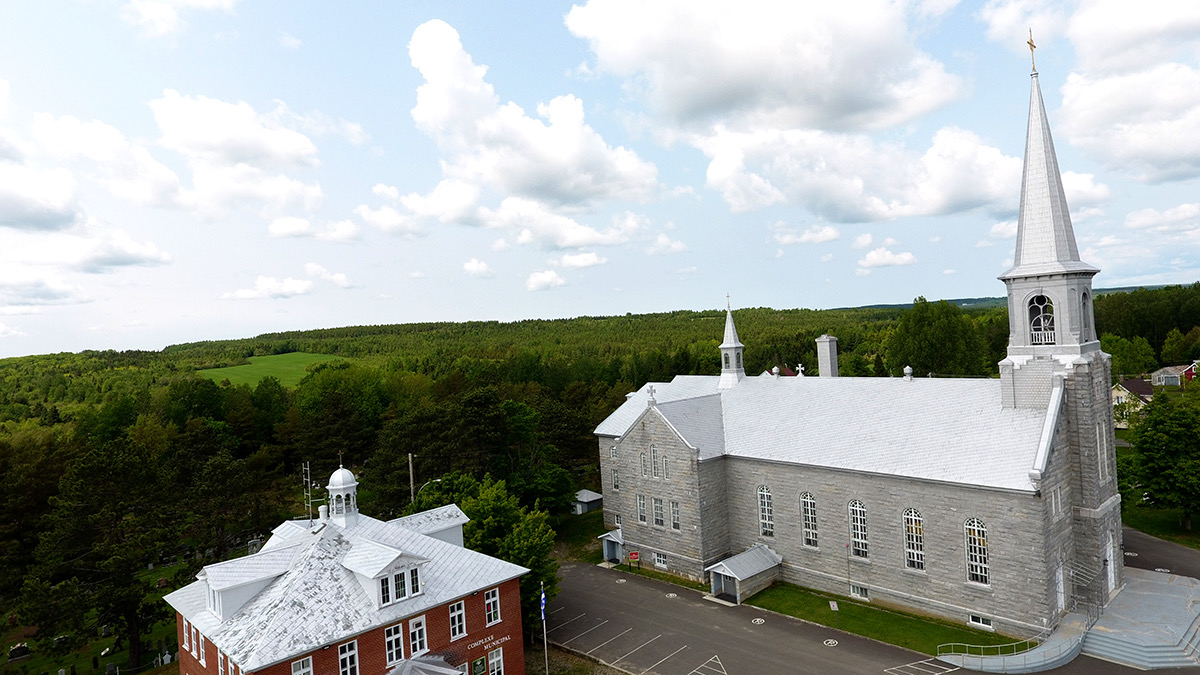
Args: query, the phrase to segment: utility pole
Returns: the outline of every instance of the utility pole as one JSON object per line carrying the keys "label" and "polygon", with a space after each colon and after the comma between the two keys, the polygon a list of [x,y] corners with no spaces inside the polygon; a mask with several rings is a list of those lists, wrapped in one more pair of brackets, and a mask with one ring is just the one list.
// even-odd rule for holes
{"label": "utility pole", "polygon": [[415,501],[415,482],[413,470],[413,456],[411,452],[408,455],[408,469],[410,480],[410,503]]}

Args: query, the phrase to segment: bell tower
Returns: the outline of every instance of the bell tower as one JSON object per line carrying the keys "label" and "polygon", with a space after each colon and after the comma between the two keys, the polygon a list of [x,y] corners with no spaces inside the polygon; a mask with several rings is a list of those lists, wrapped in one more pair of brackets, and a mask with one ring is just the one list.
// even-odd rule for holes
{"label": "bell tower", "polygon": [[742,379],[746,377],[743,364],[743,353],[744,347],[738,338],[729,303],[727,297],[727,313],[723,341],[719,348],[721,353],[722,365],[721,374],[717,389],[726,389],[734,387]]}

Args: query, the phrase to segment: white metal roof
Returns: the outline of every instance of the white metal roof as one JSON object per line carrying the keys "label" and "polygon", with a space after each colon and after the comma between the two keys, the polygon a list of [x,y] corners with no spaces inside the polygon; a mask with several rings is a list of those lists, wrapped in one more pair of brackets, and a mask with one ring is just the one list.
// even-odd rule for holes
{"label": "white metal roof", "polygon": [[597,501],[603,498],[602,494],[586,489],[580,489],[575,496],[576,501],[587,503]]}
{"label": "white metal roof", "polygon": [[462,526],[471,520],[455,503],[391,520],[388,524],[395,524],[423,534],[430,534],[444,530],[454,526]]}
{"label": "white metal roof", "polygon": [[[700,459],[724,455],[1026,491],[1035,490],[1028,473],[1034,465],[1046,411],[1002,407],[999,379],[810,378],[756,377],[743,379],[736,387],[717,392],[718,376],[689,376],[654,385],[658,409],[690,446],[698,448]],[[647,398],[645,386],[598,426],[597,435],[619,437],[626,433],[646,409]]]}
{"label": "white metal roof", "polygon": [[[392,523],[387,523],[359,514],[357,525],[347,530],[329,521],[299,532],[295,525],[280,527],[264,549],[279,550],[278,538],[299,546],[290,568],[223,622],[206,609],[205,581],[198,581],[167,595],[164,599],[245,671],[253,671],[381,626],[391,624],[469,594],[492,587],[528,572],[526,568],[445,542]],[[422,594],[379,609],[343,562],[357,548],[373,548],[377,546],[391,548],[428,561],[422,569]]]}
{"label": "white metal roof", "polygon": [[782,561],[782,557],[764,544],[758,543],[743,552],[705,568],[705,572],[714,571],[727,576],[732,576],[740,582],[779,565]]}
{"label": "white metal roof", "polygon": [[203,571],[210,586],[219,591],[238,586],[278,576],[284,573],[290,566],[294,557],[298,554],[297,543],[291,543],[243,557],[206,566]]}

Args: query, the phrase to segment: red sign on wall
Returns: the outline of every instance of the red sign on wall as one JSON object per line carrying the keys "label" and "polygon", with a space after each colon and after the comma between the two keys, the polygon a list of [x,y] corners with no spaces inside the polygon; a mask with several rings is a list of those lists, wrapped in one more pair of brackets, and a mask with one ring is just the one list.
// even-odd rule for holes
{"label": "red sign on wall", "polygon": [[629,557],[630,561],[638,561],[639,559],[639,552],[637,551],[632,551],[629,553]]}

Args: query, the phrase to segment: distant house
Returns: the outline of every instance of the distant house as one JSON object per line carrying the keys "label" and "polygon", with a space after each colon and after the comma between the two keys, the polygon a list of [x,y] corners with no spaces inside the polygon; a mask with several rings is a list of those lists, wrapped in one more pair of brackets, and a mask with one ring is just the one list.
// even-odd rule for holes
{"label": "distant house", "polygon": [[582,489],[576,493],[575,500],[573,504],[572,511],[575,515],[581,515],[602,508],[603,500],[603,495],[599,493],[586,489]]}
{"label": "distant house", "polygon": [[1178,387],[1189,382],[1196,376],[1197,368],[1197,363],[1196,362],[1186,365],[1168,366],[1154,371],[1151,375],[1151,384],[1154,386],[1174,386]]}
{"label": "distant house", "polygon": [[468,519],[457,506],[452,505],[385,522],[358,513],[355,475],[339,467],[328,484],[330,506],[321,506],[319,518],[287,521],[277,527],[258,553],[204,567],[195,581],[163,598],[177,612],[180,675],[455,675],[462,674],[523,675],[524,667],[519,579],[528,569],[462,547],[461,527]]}
{"label": "distant house", "polygon": [[1150,383],[1142,379],[1126,379],[1112,386],[1111,393],[1115,427],[1119,429],[1128,429],[1128,420],[1130,415],[1139,411],[1153,398],[1153,389]]}

